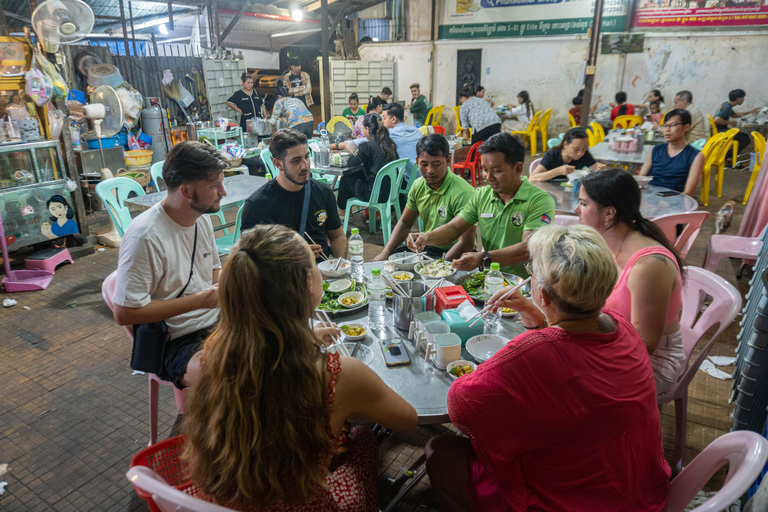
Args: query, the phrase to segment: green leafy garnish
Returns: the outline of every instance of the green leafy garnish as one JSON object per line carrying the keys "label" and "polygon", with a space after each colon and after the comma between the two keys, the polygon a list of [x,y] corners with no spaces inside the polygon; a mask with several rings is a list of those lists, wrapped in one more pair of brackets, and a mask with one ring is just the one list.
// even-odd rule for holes
{"label": "green leafy garnish", "polygon": [[328,287],[330,283],[324,280],[323,285],[324,294],[321,302],[316,309],[329,312],[335,314],[342,310],[347,309],[342,304],[338,302],[338,298],[344,293],[355,291],[363,292],[363,300],[360,305],[367,303],[367,292],[365,284],[359,283],[352,281],[352,285],[349,289],[342,292],[329,292]]}

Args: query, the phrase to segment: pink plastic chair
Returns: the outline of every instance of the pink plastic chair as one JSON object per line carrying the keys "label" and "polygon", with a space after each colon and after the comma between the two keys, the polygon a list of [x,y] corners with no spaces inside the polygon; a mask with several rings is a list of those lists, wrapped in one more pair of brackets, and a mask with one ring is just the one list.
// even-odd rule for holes
{"label": "pink plastic chair", "polygon": [[[149,447],[156,443],[157,439],[158,409],[159,389],[160,385],[173,387],[178,414],[184,414],[184,398],[185,392],[175,387],[171,382],[162,380],[156,374],[148,373],[149,400],[149,409],[150,439],[148,445]],[[102,296],[109,309],[113,311],[113,305],[112,298],[115,292],[117,276],[117,269],[104,280],[102,287]],[[131,341],[133,341],[133,331],[131,327],[127,326],[123,327]]]}
{"label": "pink plastic chair", "polygon": [[539,159],[535,159],[531,164],[529,168],[529,176],[531,176],[533,172],[536,168],[542,159],[543,158],[537,158]]}
{"label": "pink plastic chair", "polygon": [[725,510],[745,493],[760,474],[768,459],[768,440],[751,431],[735,431],[723,435],[712,442],[677,476],[670,482],[667,506],[667,512],[683,512],[688,504],[705,485],[718,469],[729,462],[729,468],[723,487],[705,503],[695,508],[690,512],[717,512]]}
{"label": "pink plastic chair", "polygon": [[170,486],[153,470],[145,466],[134,466],[126,474],[127,478],[137,487],[151,494],[154,502],[161,512],[229,512],[233,510],[196,498]]}
{"label": "pink plastic chair", "polygon": [[720,261],[724,258],[737,258],[744,259],[750,266],[754,266],[762,243],[760,238],[743,237],[731,235],[712,235],[708,245],[707,252],[702,267],[712,272],[715,272]]}
{"label": "pink plastic chair", "polygon": [[555,214],[554,224],[564,226],[579,224],[579,217],[575,215]]}
{"label": "pink plastic chair", "polygon": [[[683,303],[680,323],[682,329],[685,358],[682,372],[670,389],[656,397],[659,407],[674,400],[676,423],[674,463],[678,471],[682,470],[685,453],[688,386],[719,335],[733,322],[742,305],[741,295],[733,286],[720,276],[701,268],[688,266],[685,270],[687,274],[682,292]],[[702,339],[705,332],[718,323],[718,329],[701,350],[694,361],[690,361],[691,354]],[[703,310],[704,301],[708,296],[712,297],[711,303]],[[702,311],[701,316],[697,319],[698,314]]]}
{"label": "pink plastic chair", "polygon": [[[659,226],[667,237],[674,245],[684,259],[699,234],[702,224],[710,217],[710,213],[705,211],[694,211],[684,213],[663,215],[652,219],[653,222]],[[677,236],[677,225],[684,225],[683,230],[679,236]]]}

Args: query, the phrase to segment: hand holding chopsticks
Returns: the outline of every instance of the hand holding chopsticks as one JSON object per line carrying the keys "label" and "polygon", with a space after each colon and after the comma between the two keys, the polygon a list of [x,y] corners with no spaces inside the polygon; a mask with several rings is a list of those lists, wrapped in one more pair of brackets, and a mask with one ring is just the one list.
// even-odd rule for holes
{"label": "hand holding chopsticks", "polygon": [[531,277],[529,277],[523,281],[519,284],[507,292],[502,295],[494,304],[488,304],[474,317],[470,319],[471,323],[470,322],[469,327],[471,327],[475,324],[481,319],[491,312],[498,302],[508,297],[521,288],[531,280]]}
{"label": "hand holding chopsticks", "polygon": [[[309,240],[313,245],[317,245],[320,247],[323,247],[318,245],[307,232],[303,233]],[[328,260],[329,259],[322,250],[322,248],[320,250],[320,255],[324,260]]]}
{"label": "hand holding chopsticks", "polygon": [[[340,336],[331,336],[335,343],[332,345],[337,346],[338,353],[341,355],[350,356],[345,346],[342,341]],[[333,324],[325,311],[319,311],[320,315],[322,315],[321,322],[324,317],[325,322],[329,324]]]}

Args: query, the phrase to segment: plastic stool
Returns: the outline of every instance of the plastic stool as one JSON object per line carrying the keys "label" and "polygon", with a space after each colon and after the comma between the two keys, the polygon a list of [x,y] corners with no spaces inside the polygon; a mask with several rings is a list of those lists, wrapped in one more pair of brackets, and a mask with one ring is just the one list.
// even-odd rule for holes
{"label": "plastic stool", "polygon": [[25,259],[25,268],[28,270],[36,270],[34,269],[44,270],[53,273],[58,265],[67,261],[73,264],[74,262],[67,248],[65,247],[52,247],[38,252]]}

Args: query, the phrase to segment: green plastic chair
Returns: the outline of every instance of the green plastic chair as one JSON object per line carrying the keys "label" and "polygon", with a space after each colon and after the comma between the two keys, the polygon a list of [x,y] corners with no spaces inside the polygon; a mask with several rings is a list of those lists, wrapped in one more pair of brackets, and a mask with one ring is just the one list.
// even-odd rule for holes
{"label": "green plastic chair", "polygon": [[[216,247],[219,254],[229,254],[234,244],[239,240],[241,232],[243,209],[244,201],[240,202],[233,231],[230,233],[226,227],[222,229],[224,236],[215,239]],[[223,211],[219,210],[218,212],[210,214],[210,216],[218,218],[221,226],[225,226],[226,222]]]}
{"label": "green plastic chair", "polygon": [[272,178],[276,178],[280,172],[273,163],[272,158],[271,152],[268,148],[264,148],[261,152],[260,156],[268,172],[271,174]]}
{"label": "green plastic chair", "polygon": [[707,140],[708,139],[700,139],[695,141],[690,145],[692,146],[696,149],[700,151],[701,151],[706,144]]}
{"label": "green plastic chair", "polygon": [[153,163],[150,168],[150,174],[156,190],[160,192],[159,180],[163,180],[163,190],[167,190],[167,187],[162,176],[162,171],[164,163],[164,160],[157,162]]}
{"label": "green plastic chair", "polygon": [[[410,159],[400,159],[389,163],[382,167],[377,174],[371,195],[371,200],[367,202],[354,198],[348,200],[345,214],[343,230],[346,234],[348,225],[350,212],[353,206],[369,209],[369,233],[376,233],[376,211],[380,212],[381,218],[382,230],[385,244],[387,243],[391,234],[391,212],[392,208],[398,201],[400,190],[398,185],[402,183],[399,175],[403,173],[407,164]],[[390,181],[390,191],[387,201],[383,203],[377,202],[384,177],[389,177]]]}
{"label": "green plastic chair", "polygon": [[132,192],[137,196],[141,196],[146,195],[144,190],[137,182],[132,179],[124,177],[116,177],[101,182],[97,184],[95,189],[98,196],[105,205],[109,215],[115,226],[120,236],[123,237],[132,219],[129,209],[125,204],[125,201]]}
{"label": "green plastic chair", "polygon": [[549,139],[547,143],[549,149],[553,148],[560,144],[561,140],[560,138],[551,138],[553,139]]}
{"label": "green plastic chair", "polygon": [[[402,185],[406,173],[408,169],[407,163],[398,178],[398,190],[401,190],[400,194],[406,196],[406,201],[409,192],[414,183],[421,175],[418,165],[414,162],[409,160],[411,164],[410,171],[410,176],[405,189],[402,189]],[[396,218],[399,219],[402,214],[399,200],[395,202]]]}

